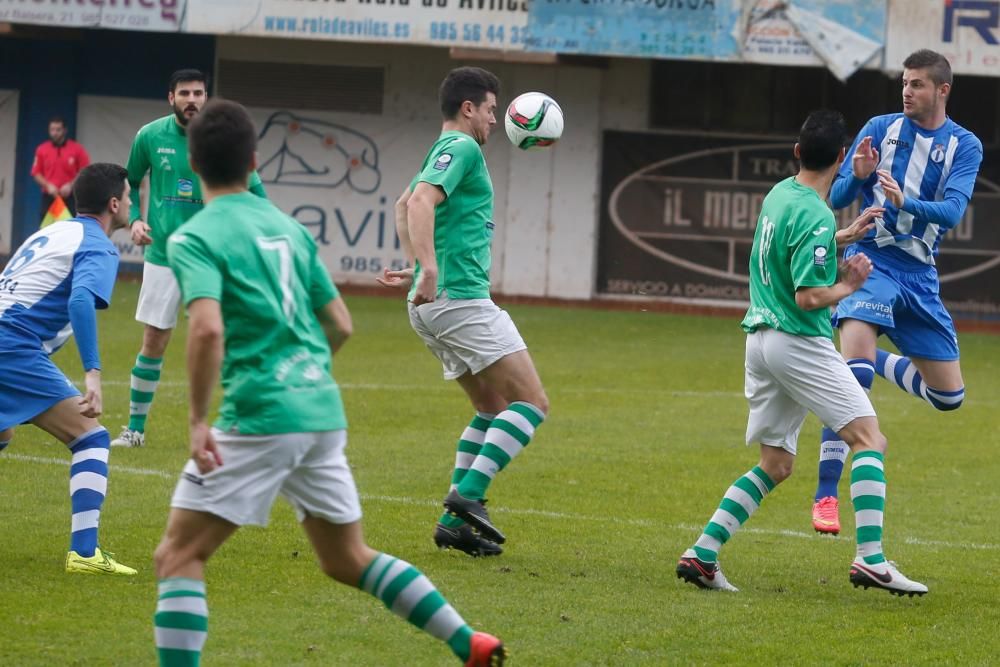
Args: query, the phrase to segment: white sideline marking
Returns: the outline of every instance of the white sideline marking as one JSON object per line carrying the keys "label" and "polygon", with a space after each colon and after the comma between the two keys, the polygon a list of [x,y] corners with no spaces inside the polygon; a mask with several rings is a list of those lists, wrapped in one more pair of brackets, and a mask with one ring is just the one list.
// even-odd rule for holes
{"label": "white sideline marking", "polygon": [[[557,391],[549,391],[550,395],[572,394],[660,396],[722,398],[744,398],[743,391],[701,390],[687,390],[664,388],[651,389],[624,387],[587,387],[575,386],[562,388]],[[418,392],[454,392],[454,386],[449,382],[428,384],[392,384],[370,383],[339,383],[340,389],[351,390]],[[900,390],[879,398],[879,403],[913,402],[918,399]],[[186,388],[188,382],[180,381],[160,381],[159,387]],[[130,386],[130,382],[119,380],[105,380],[101,382],[105,386]],[[975,405],[993,402],[974,398],[965,398],[963,405]],[[79,388],[81,383],[76,383]]]}
{"label": "white sideline marking", "polygon": [[[70,459],[61,459],[26,455],[10,453],[11,454],[0,454],[0,461],[8,459],[32,463],[37,463],[55,465],[60,465],[68,467],[71,463]],[[177,478],[179,474],[175,475],[161,471],[150,469],[139,468],[109,464],[111,471],[144,476],[150,476],[166,478]]]}
{"label": "white sideline marking", "polygon": [[[491,506],[491,509],[504,514],[535,516],[559,520],[567,520],[666,528],[671,530],[691,532],[695,534],[702,529],[703,525],[677,524],[666,524],[654,519],[643,519],[609,516],[594,516],[535,509],[520,509],[496,507]],[[904,537],[902,542],[918,546],[995,551],[1000,550],[1000,544],[982,543],[956,543],[938,540],[929,540],[917,537]],[[440,502],[429,499],[373,494],[359,494],[362,501],[391,503],[413,506],[440,507]],[[744,527],[740,531],[754,534],[772,535],[802,539],[831,539],[831,536],[820,536],[814,533],[785,529],[775,529]],[[0,455],[0,461],[8,460],[53,465],[70,466],[70,460],[8,453]],[[112,471],[120,473],[157,477],[165,479],[176,479],[180,474],[151,469],[112,465]]]}

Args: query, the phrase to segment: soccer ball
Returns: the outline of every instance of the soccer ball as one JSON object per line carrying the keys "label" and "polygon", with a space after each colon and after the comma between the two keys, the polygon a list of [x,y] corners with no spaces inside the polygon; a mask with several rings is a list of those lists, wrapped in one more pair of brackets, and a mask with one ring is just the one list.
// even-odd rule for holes
{"label": "soccer ball", "polygon": [[505,128],[508,138],[514,146],[524,150],[552,146],[561,136],[564,125],[563,113],[557,102],[546,94],[538,92],[528,92],[518,96],[509,105],[505,118]]}

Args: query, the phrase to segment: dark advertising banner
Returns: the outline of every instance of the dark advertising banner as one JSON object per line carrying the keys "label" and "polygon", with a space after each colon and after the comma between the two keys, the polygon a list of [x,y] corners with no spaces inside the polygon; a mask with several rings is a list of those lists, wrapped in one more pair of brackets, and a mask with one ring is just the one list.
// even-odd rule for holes
{"label": "dark advertising banner", "polygon": [[[748,260],[762,199],[775,183],[798,172],[792,153],[793,141],[667,133],[639,133],[607,131],[603,143],[602,198],[597,291],[602,294],[659,297],[675,301],[712,306],[744,306],[748,301]],[[989,155],[963,222],[945,237],[937,260],[945,301],[956,317],[1000,319],[1000,188],[994,175],[988,172]],[[857,215],[858,205],[836,212],[839,226],[846,225]]]}

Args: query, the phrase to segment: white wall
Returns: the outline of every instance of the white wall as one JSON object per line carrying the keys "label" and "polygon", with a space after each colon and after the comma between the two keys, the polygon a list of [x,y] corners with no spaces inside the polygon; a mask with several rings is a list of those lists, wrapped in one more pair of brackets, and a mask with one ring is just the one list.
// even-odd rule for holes
{"label": "white wall", "polygon": [[[233,37],[219,37],[217,55],[218,59],[341,65],[379,65],[386,68],[385,93],[382,115],[288,110],[336,137],[339,145],[355,131],[367,137],[378,153],[377,172],[382,180],[375,192],[361,192],[344,184],[334,187],[318,187],[282,181],[265,184],[270,198],[289,213],[300,207],[300,221],[326,219],[321,253],[338,283],[374,285],[375,266],[388,266],[403,260],[403,253],[395,248],[392,203],[412,178],[441,127],[436,91],[446,71],[461,64],[478,64],[495,72],[502,80],[501,108],[520,91],[541,90],[558,99],[567,120],[563,138],[553,149],[520,152],[508,143],[500,122],[485,151],[496,194],[492,281],[494,290],[500,293],[586,300],[594,294],[602,129],[643,129],[647,123],[648,63],[638,60],[612,59],[608,68],[596,68],[491,62],[472,63],[450,59],[446,49]],[[96,159],[124,162],[137,127],[169,112],[166,102],[85,97],[80,100],[79,134]],[[259,160],[266,161],[280,144],[302,140],[282,132],[261,139]],[[334,172],[345,167],[336,154],[320,152],[318,143],[298,150],[308,152],[313,165],[326,161]],[[281,109],[251,109],[261,127]]]}
{"label": "white wall", "polygon": [[[436,91],[447,70],[463,64],[478,64],[495,72],[503,80],[501,107],[519,92],[542,89],[557,98],[567,119],[564,137],[554,149],[524,152],[512,148],[499,127],[485,149],[496,193],[492,280],[495,291],[511,294],[583,299],[593,296],[600,171],[600,132],[604,86],[610,85],[618,92],[609,112],[618,127],[644,125],[647,82],[643,61],[614,61],[610,69],[493,62],[475,63],[450,59],[446,49],[309,42],[220,36],[217,58],[324,64],[383,65],[386,71],[383,119],[402,132],[385,150],[384,193],[392,198],[407,185],[441,126]],[[643,106],[621,114],[620,109],[635,104]],[[373,118],[361,123],[375,124]]]}

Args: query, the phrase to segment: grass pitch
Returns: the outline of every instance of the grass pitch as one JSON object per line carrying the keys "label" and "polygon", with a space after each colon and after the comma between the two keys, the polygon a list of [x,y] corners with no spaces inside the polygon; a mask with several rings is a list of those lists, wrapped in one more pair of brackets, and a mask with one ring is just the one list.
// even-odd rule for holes
{"label": "grass pitch", "polygon": [[[407,559],[425,572],[472,626],[500,635],[510,647],[512,665],[691,665],[752,664],[897,665],[990,664],[998,658],[1000,535],[996,529],[1000,395],[1000,336],[961,334],[967,401],[958,412],[940,413],[877,378],[873,397],[889,442],[885,551],[906,574],[929,585],[927,598],[902,599],[850,587],[847,574],[854,548],[847,479],[841,482],[843,534],[837,539],[813,534],[809,516],[815,482],[819,423],[811,416],[802,432],[798,468],[722,552],[723,567],[740,594],[709,593],[681,583],[673,574],[677,557],[695,539],[729,484],[756,462],[757,451],[742,444],[747,410],[742,395],[743,335],[734,319],[516,306],[509,308],[530,348],[551,399],[552,413],[533,442],[491,488],[491,513],[510,538],[503,557],[477,560],[435,549],[430,538],[450,476],[454,442],[472,414],[457,385],[441,381],[439,366],[409,329],[401,301],[348,296],[357,332],[334,362],[350,421],[349,455],[363,498],[366,533],[372,546]],[[0,535],[0,665],[153,665],[152,615],[157,601],[151,554],[162,532],[174,483],[187,455],[183,324],[170,347],[142,449],[112,451],[109,493],[102,518],[101,543],[141,572],[132,579],[71,576],[62,571],[69,533],[68,452],[35,427],[22,427],[0,459]],[[241,530],[208,565],[210,627],[203,665],[454,665],[448,649],[387,612],[376,599],[323,578],[289,507],[279,500],[269,528]],[[106,425],[113,436],[127,420],[128,378],[142,331],[132,318],[138,286],[119,283],[112,308],[99,317]],[[56,359],[75,380],[82,377],[72,344]]]}

